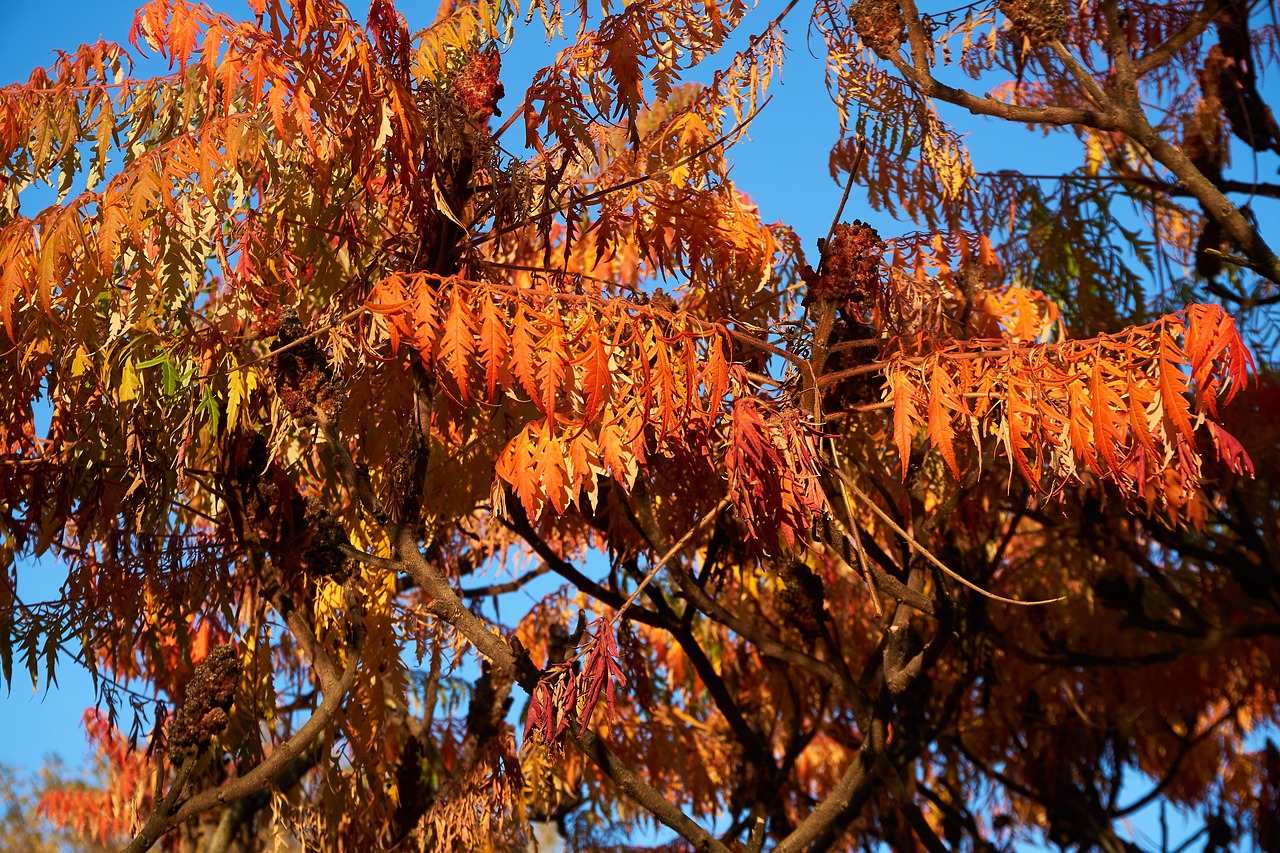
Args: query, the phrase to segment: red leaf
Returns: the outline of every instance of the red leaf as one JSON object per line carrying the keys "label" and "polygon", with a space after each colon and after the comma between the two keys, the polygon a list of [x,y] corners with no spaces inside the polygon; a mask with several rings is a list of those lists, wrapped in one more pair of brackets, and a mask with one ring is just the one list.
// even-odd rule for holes
{"label": "red leaf", "polygon": [[618,662],[618,648],[611,624],[601,618],[594,621],[593,640],[586,655],[579,677],[582,683],[583,702],[580,717],[580,731],[585,731],[602,692],[605,696],[608,716],[611,722],[615,715],[615,691],[618,683],[626,684],[626,679]]}
{"label": "red leaf", "polygon": [[1208,421],[1209,430],[1218,458],[1224,462],[1232,472],[1249,477],[1255,476],[1255,469],[1252,461],[1241,443],[1225,429],[1213,421]]}

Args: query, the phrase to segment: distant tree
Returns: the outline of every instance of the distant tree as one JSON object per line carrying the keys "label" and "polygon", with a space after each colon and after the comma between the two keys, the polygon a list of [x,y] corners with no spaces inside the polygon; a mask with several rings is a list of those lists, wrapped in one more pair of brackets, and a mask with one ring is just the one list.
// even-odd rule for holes
{"label": "distant tree", "polygon": [[[0,95],[0,520],[8,569],[0,586],[0,669],[48,679],[67,644],[94,671],[103,701],[89,728],[107,767],[100,790],[50,790],[40,808],[52,822],[144,849],[261,850],[291,838],[314,850],[525,849],[533,821],[559,822],[576,849],[632,848],[660,823],[697,850],[1007,849],[1026,838],[1107,851],[1158,849],[1117,829],[1148,801],[1197,814],[1207,850],[1246,839],[1275,852],[1280,752],[1254,735],[1276,721],[1280,658],[1278,386],[1270,369],[1280,264],[1243,200],[1280,195],[1280,186],[1229,175],[1232,135],[1260,157],[1280,151],[1280,130],[1261,96],[1261,72],[1275,67],[1277,30],[1249,3],[1014,0],[922,15],[911,0],[791,3],[771,19],[736,2],[579,6],[445,3],[433,25],[414,34],[389,0],[374,0],[363,26],[336,0],[253,0],[247,22],[178,0],[155,0],[137,13],[131,43],[169,59],[169,74],[140,80],[121,46],[86,45]],[[823,48],[842,129],[830,165],[853,199],[901,215],[915,229],[887,238],[840,213],[812,256],[729,180],[729,148],[757,116],[783,60],[786,23]],[[979,174],[939,103],[1079,137],[1083,165],[1066,175]],[[499,66],[523,12],[558,30],[573,34],[552,65],[505,93]],[[20,601],[17,560],[52,552],[70,571],[58,601]],[[47,182],[59,201],[28,217],[20,194]],[[512,124],[523,124],[527,155],[502,147]],[[720,49],[739,28],[753,35],[736,55]]]}
{"label": "distant tree", "polygon": [[69,782],[57,762],[50,762],[40,769],[35,785],[24,783],[22,774],[14,768],[0,765],[0,852],[5,853],[102,853],[111,849],[99,838],[93,837],[94,824],[89,813],[83,814],[84,820],[72,819],[61,821],[51,830],[49,822],[42,820],[40,801],[43,794],[52,794],[54,798],[74,798],[81,792],[93,796],[100,792],[91,790],[83,783]]}

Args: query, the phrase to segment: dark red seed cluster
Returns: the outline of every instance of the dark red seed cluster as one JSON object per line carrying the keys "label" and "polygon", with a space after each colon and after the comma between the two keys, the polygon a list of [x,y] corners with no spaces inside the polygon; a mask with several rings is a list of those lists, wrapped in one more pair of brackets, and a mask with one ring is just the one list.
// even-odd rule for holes
{"label": "dark red seed cluster", "polygon": [[343,552],[343,546],[350,544],[344,526],[328,512],[317,498],[309,496],[304,517],[308,530],[309,539],[303,558],[305,571],[314,578],[332,578],[338,582],[344,582],[355,569],[355,562]]}
{"label": "dark red seed cluster", "polygon": [[198,755],[214,736],[224,730],[229,720],[228,714],[241,675],[241,664],[234,644],[223,644],[215,647],[198,667],[186,687],[184,702],[167,729],[168,742],[170,754],[175,762],[181,762]]}
{"label": "dark red seed cluster", "polygon": [[820,241],[821,261],[817,273],[810,270],[803,274],[808,286],[808,299],[832,300],[862,304],[879,288],[881,267],[885,244],[876,230],[866,223],[856,220],[852,223],[842,223],[835,228],[829,241]]}
{"label": "dark red seed cluster", "polygon": [[1063,33],[1065,25],[1065,12],[1062,0],[1000,0],[1000,8],[1013,23],[1016,31],[1024,35],[1033,46],[1039,47],[1059,39]]}
{"label": "dark red seed cluster", "polygon": [[806,640],[813,642],[822,636],[822,624],[826,618],[824,606],[825,591],[821,578],[807,565],[799,561],[795,561],[778,571],[782,584],[777,597],[778,604],[788,623],[795,627]]}
{"label": "dark red seed cluster", "polygon": [[292,344],[297,344],[276,356],[273,368],[273,377],[276,391],[284,407],[299,421],[311,422],[319,412],[332,421],[340,414],[344,398],[343,386],[331,375],[326,354],[308,335],[308,331],[291,307],[282,312],[277,340],[273,349],[281,349]]}
{"label": "dark red seed cluster", "polygon": [[503,86],[499,80],[500,68],[500,56],[496,49],[490,48],[472,55],[453,80],[453,90],[463,109],[472,120],[482,125],[486,124],[493,115],[502,115],[496,105],[505,93]]}
{"label": "dark red seed cluster", "polygon": [[906,39],[905,18],[897,0],[860,0],[854,6],[852,12],[852,21],[854,29],[864,44],[882,57],[894,52]]}

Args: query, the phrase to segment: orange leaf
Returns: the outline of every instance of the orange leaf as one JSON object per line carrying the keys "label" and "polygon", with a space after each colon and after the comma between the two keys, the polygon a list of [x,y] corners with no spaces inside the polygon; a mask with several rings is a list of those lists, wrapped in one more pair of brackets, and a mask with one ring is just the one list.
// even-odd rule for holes
{"label": "orange leaf", "polygon": [[541,484],[543,494],[553,505],[557,513],[563,513],[567,504],[567,467],[558,437],[550,433],[550,420],[542,426],[539,445],[535,453],[535,459],[537,478]]}
{"label": "orange leaf", "polygon": [[1133,432],[1145,450],[1155,459],[1158,453],[1151,429],[1149,407],[1155,404],[1155,391],[1143,382],[1136,382],[1132,372],[1127,378],[1127,393],[1130,413],[1129,418]]}
{"label": "orange leaf", "polygon": [[479,344],[485,376],[485,386],[486,398],[491,401],[495,400],[497,390],[507,373],[506,362],[509,344],[509,338],[506,327],[506,318],[499,311],[493,300],[487,294],[481,297],[481,306]]}
{"label": "orange leaf", "polygon": [[549,426],[554,426],[556,398],[562,387],[567,370],[567,355],[565,347],[564,325],[558,307],[553,307],[547,331],[538,341],[536,346],[537,356],[540,360],[537,370],[537,392],[534,401],[547,416]]}
{"label": "orange leaf", "polygon": [[511,370],[529,397],[536,401],[538,397],[537,370],[535,366],[538,356],[537,349],[533,339],[532,321],[523,305],[517,305],[510,340]]}
{"label": "orange leaf", "polygon": [[1157,366],[1159,387],[1166,418],[1172,423],[1176,432],[1188,441],[1194,440],[1187,397],[1189,389],[1189,379],[1183,370],[1187,365],[1185,354],[1180,351],[1166,327],[1167,321],[1163,321],[1161,325]]}
{"label": "orange leaf", "polygon": [[931,375],[929,399],[928,432],[932,445],[940,450],[945,461],[952,474],[958,479],[959,474],[954,443],[954,431],[951,420],[953,414],[960,406],[955,387],[942,362],[935,360]]}
{"label": "orange leaf", "polygon": [[910,460],[911,447],[916,423],[920,420],[913,398],[913,392],[904,370],[890,370],[887,376],[893,401],[894,415],[893,431],[895,444],[900,455],[904,481],[906,476]]}
{"label": "orange leaf", "polygon": [[1101,348],[1097,348],[1090,375],[1090,393],[1092,412],[1094,451],[1100,453],[1106,464],[1106,474],[1110,477],[1121,469],[1121,462],[1117,450],[1123,448],[1124,442],[1117,428],[1117,419],[1123,408],[1119,396],[1103,375],[1108,369],[1108,364]]}
{"label": "orange leaf", "polygon": [[583,368],[582,378],[586,400],[586,422],[594,421],[608,401],[612,390],[612,375],[609,364],[609,354],[606,350],[600,330],[596,328],[595,333],[590,334],[586,352],[581,361]]}
{"label": "orange leaf", "polygon": [[446,367],[457,383],[459,393],[464,401],[470,399],[468,371],[476,347],[474,330],[475,320],[460,291],[455,291],[451,301],[450,312],[443,329],[440,344],[440,360]]}
{"label": "orange leaf", "polygon": [[600,453],[605,466],[619,483],[629,487],[631,483],[631,477],[635,470],[635,458],[622,428],[615,422],[608,422],[601,427],[599,438]]}
{"label": "orange leaf", "polygon": [[536,448],[532,440],[534,425],[529,423],[504,449],[495,466],[495,473],[502,479],[511,484],[530,518],[536,518],[540,512],[543,501],[536,471],[534,455]]}
{"label": "orange leaf", "polygon": [[717,334],[709,340],[707,357],[703,367],[702,382],[705,389],[707,404],[707,420],[712,423],[718,416],[729,387],[729,369],[726,353],[726,342],[722,334]]}
{"label": "orange leaf", "polygon": [[425,362],[430,362],[439,328],[439,309],[435,291],[423,281],[419,281],[416,294],[413,315],[414,336],[416,344]]}

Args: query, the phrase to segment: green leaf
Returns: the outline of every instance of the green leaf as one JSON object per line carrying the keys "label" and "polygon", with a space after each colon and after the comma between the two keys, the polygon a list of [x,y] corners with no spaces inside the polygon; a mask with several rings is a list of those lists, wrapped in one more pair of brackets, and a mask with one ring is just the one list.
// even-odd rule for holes
{"label": "green leaf", "polygon": [[212,433],[217,434],[220,419],[219,410],[219,405],[207,383],[202,390],[202,398],[200,403],[197,408],[197,413],[204,415],[210,424]]}
{"label": "green leaf", "polygon": [[11,692],[13,669],[13,630],[14,624],[10,615],[0,616],[0,675],[6,684],[6,693]]}

